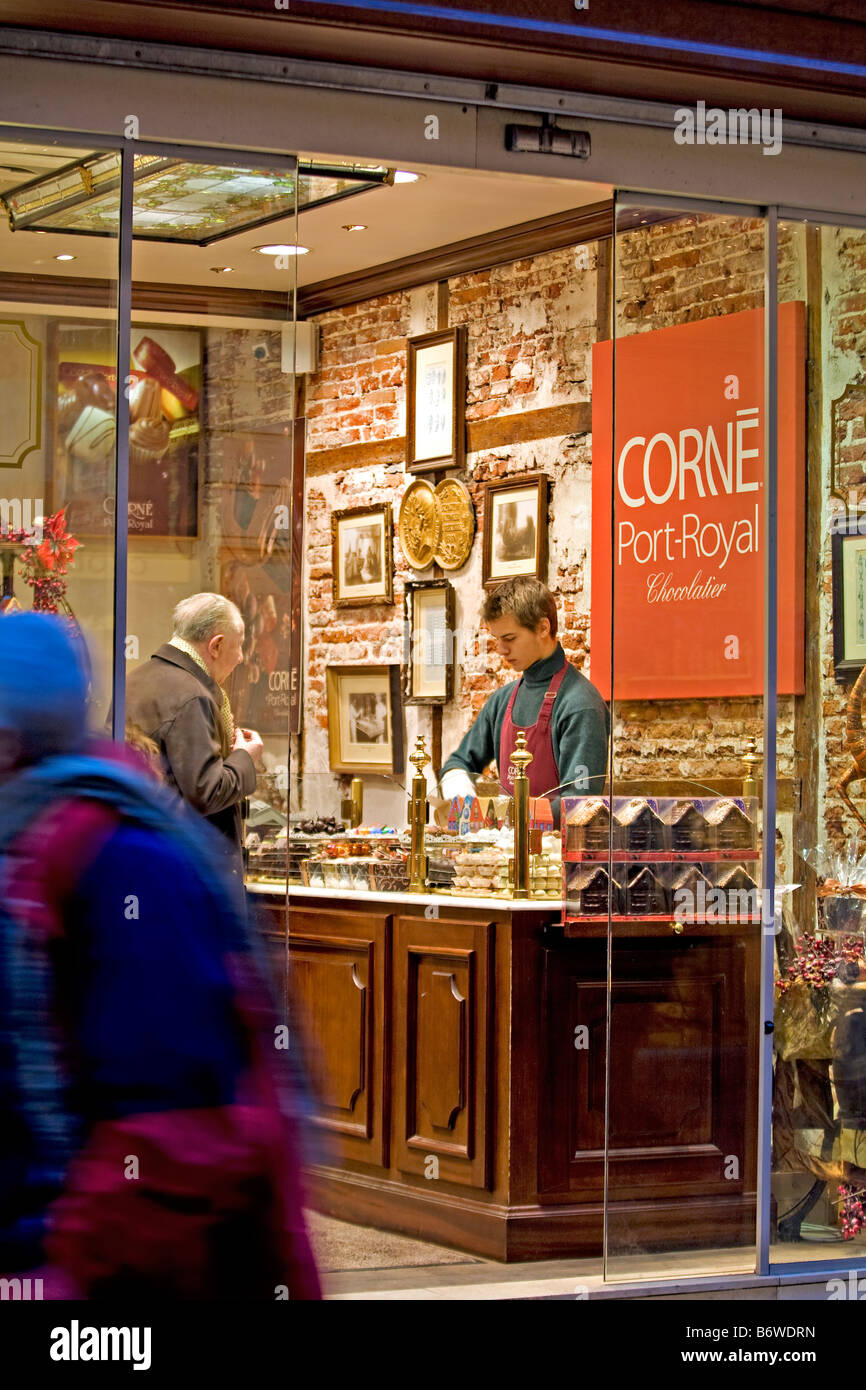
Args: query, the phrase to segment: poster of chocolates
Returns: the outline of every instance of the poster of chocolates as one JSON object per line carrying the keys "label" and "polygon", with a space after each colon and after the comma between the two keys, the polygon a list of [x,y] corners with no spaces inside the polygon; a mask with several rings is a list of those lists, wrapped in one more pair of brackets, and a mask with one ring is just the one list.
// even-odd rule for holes
{"label": "poster of chocolates", "polygon": [[[202,368],[202,336],[198,330],[136,325],[132,327],[130,367],[124,387],[129,397],[129,535],[190,538],[198,535],[198,480]],[[113,325],[59,322],[52,325],[50,349],[55,398],[52,420],[54,471],[52,509],[66,506],[68,527],[77,536],[111,535],[114,524],[114,484],[117,388],[116,343]]]}
{"label": "poster of chocolates", "polygon": [[234,670],[226,685],[236,724],[266,734],[285,735],[292,702],[292,684],[299,676],[292,674],[293,613],[291,592],[274,585],[272,578],[257,551],[234,545],[224,547],[221,552],[220,590],[238,606],[244,618],[245,632],[242,663]]}
{"label": "poster of chocolates", "polygon": [[227,687],[236,722],[264,734],[282,734],[299,731],[301,686],[301,590],[305,421],[297,420],[293,439],[291,428],[279,427],[272,432],[255,432],[215,438],[212,442],[213,457],[221,457],[223,503],[220,590],[237,604],[246,623],[242,663],[231,675]]}

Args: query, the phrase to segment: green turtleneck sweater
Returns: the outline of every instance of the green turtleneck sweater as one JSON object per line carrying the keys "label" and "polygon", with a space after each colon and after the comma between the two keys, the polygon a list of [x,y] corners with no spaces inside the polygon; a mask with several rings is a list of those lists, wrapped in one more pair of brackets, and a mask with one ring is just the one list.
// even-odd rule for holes
{"label": "green turtleneck sweater", "polygon": [[[555,700],[551,728],[553,751],[563,792],[577,794],[602,793],[606,776],[610,721],[608,709],[595,687],[574,667],[569,665]],[[515,685],[510,683],[494,692],[487,700],[457,749],[445,762],[442,773],[456,767],[476,775],[498,757],[500,737],[506,709]],[[529,727],[537,721],[543,699],[552,678],[567,662],[562,647],[558,642],[555,651],[548,657],[532,664],[524,673],[512,712],[513,723],[519,727]],[[552,798],[554,815],[558,818],[558,798]],[[578,784],[571,789],[563,785],[576,779]]]}

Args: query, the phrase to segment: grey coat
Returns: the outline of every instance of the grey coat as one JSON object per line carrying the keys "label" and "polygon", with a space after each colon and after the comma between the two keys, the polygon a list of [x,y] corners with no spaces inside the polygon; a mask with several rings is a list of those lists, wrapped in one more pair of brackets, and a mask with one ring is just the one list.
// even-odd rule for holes
{"label": "grey coat", "polygon": [[222,693],[217,683],[184,652],[166,643],[155,652],[148,662],[134,670],[127,681],[127,717],[159,745],[169,784],[241,851],[243,834],[242,801],[256,789],[256,771],[251,757],[244,749],[229,750],[220,716]]}

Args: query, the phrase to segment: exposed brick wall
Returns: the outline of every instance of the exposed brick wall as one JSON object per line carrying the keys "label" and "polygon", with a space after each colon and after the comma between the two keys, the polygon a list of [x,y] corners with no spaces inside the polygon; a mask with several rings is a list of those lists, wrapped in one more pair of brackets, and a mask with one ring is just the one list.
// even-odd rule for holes
{"label": "exposed brick wall", "polygon": [[591,346],[595,337],[594,252],[585,246],[565,249],[452,279],[449,286],[449,318],[451,325],[466,324],[468,332],[467,419],[476,421],[511,412],[588,399]]}
{"label": "exposed brick wall", "polygon": [[[436,328],[436,285],[405,294],[395,294],[320,316],[320,371],[308,380],[307,590],[308,594],[304,769],[306,799],[336,802],[336,779],[327,780],[327,723],[325,669],[333,663],[400,661],[404,586],[411,574],[395,539],[394,605],[345,610],[334,609],[331,567],[331,513],[334,509],[391,500],[395,524],[403,491],[410,480],[400,464],[338,470],[318,464],[316,452],[404,435],[406,337]],[[467,418],[471,420],[590,399],[591,346],[596,332],[595,249],[583,245],[449,281],[449,325],[466,324],[468,344]],[[507,445],[468,456],[463,476],[475,503],[479,530],[467,566],[449,578],[455,587],[458,629],[464,649],[454,699],[443,713],[443,752],[447,757],[495,685],[513,679],[477,622],[484,595],[481,582],[481,536],[485,482],[508,475],[543,470],[551,476],[553,505],[549,536],[550,584],[560,599],[562,642],[570,658],[582,666],[588,655],[589,605],[588,580],[590,436],[586,434]],[[406,709],[408,741],[419,731],[429,735],[429,709]],[[402,793],[393,792],[393,816],[402,816]]]}
{"label": "exposed brick wall", "polygon": [[[466,324],[468,337],[467,418],[472,421],[591,398],[591,349],[597,335],[596,247],[566,249],[449,281],[449,324]],[[512,678],[479,630],[484,483],[491,479],[541,469],[551,478],[548,580],[558,599],[562,642],[570,659],[592,676],[590,616],[591,434],[584,434],[503,445],[468,456],[463,477],[475,502],[479,531],[468,565],[454,576],[458,629],[468,635],[471,652],[458,673],[454,700],[443,711],[443,751],[447,756],[494,686]],[[763,231],[758,223],[733,219],[691,217],[645,227],[618,237],[615,314],[618,335],[639,332],[763,306]],[[432,285],[321,316],[321,371],[307,382],[308,446],[313,451],[403,435],[405,428],[405,337],[436,328],[436,287]],[[307,581],[309,594],[305,774],[328,786],[324,671],[329,662],[400,660],[403,586],[410,575],[395,540],[394,607],[336,611],[332,604],[330,513],[335,508],[391,499],[395,521],[407,479],[400,465],[316,472],[315,451],[309,459]],[[616,711],[615,746],[618,772],[622,778],[740,777],[747,738],[762,736],[762,702],[758,699],[625,703]],[[800,229],[780,228],[780,286],[782,299],[805,298],[804,244]],[[779,775],[794,776],[794,699],[785,698],[779,709]],[[850,340],[857,301],[840,297],[840,346],[853,359],[858,339]],[[408,735],[429,730],[429,712],[407,711]],[[851,297],[864,246],[850,246]],[[838,718],[839,698],[837,687],[827,691],[828,719]]]}
{"label": "exposed brick wall", "polygon": [[[454,279],[449,283],[449,322],[467,327],[467,419],[478,419],[590,400],[591,348],[596,335],[596,248],[581,245]],[[483,531],[485,484],[514,474],[541,471],[550,477],[549,552],[548,583],[558,599],[561,641],[568,657],[581,667],[587,662],[589,625],[588,582],[590,435],[584,434],[506,445],[467,457],[464,477],[476,509],[480,537],[460,584],[464,623],[475,630],[482,601],[480,536]],[[484,633],[479,634],[479,659],[460,683],[444,721],[447,748],[452,749],[493,688],[514,679]]]}
{"label": "exposed brick wall", "polygon": [[410,331],[412,300],[410,294],[402,293],[347,307],[319,317],[320,339],[320,362],[317,374],[307,379],[306,414],[308,421],[308,449],[314,451],[391,438],[405,433],[405,386],[406,338]]}

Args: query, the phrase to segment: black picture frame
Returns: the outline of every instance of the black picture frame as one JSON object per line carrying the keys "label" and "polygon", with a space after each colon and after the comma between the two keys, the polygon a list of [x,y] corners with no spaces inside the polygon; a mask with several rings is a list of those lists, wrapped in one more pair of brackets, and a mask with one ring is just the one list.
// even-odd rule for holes
{"label": "black picture frame", "polygon": [[[333,603],[336,608],[354,608],[382,604],[393,605],[393,522],[390,502],[336,510],[331,515],[332,545]],[[352,584],[344,581],[343,531],[352,529],[373,530],[377,535],[381,573],[375,582],[357,584],[358,593]]]}
{"label": "black picture frame", "polygon": [[[866,664],[866,512],[859,516],[837,516],[834,521],[831,536],[834,676],[840,682],[856,677]],[[859,605],[864,616],[864,641],[855,648],[846,629],[849,623],[853,605]],[[848,553],[850,547],[863,554],[863,585],[859,600],[852,585],[850,572],[852,556]]]}

